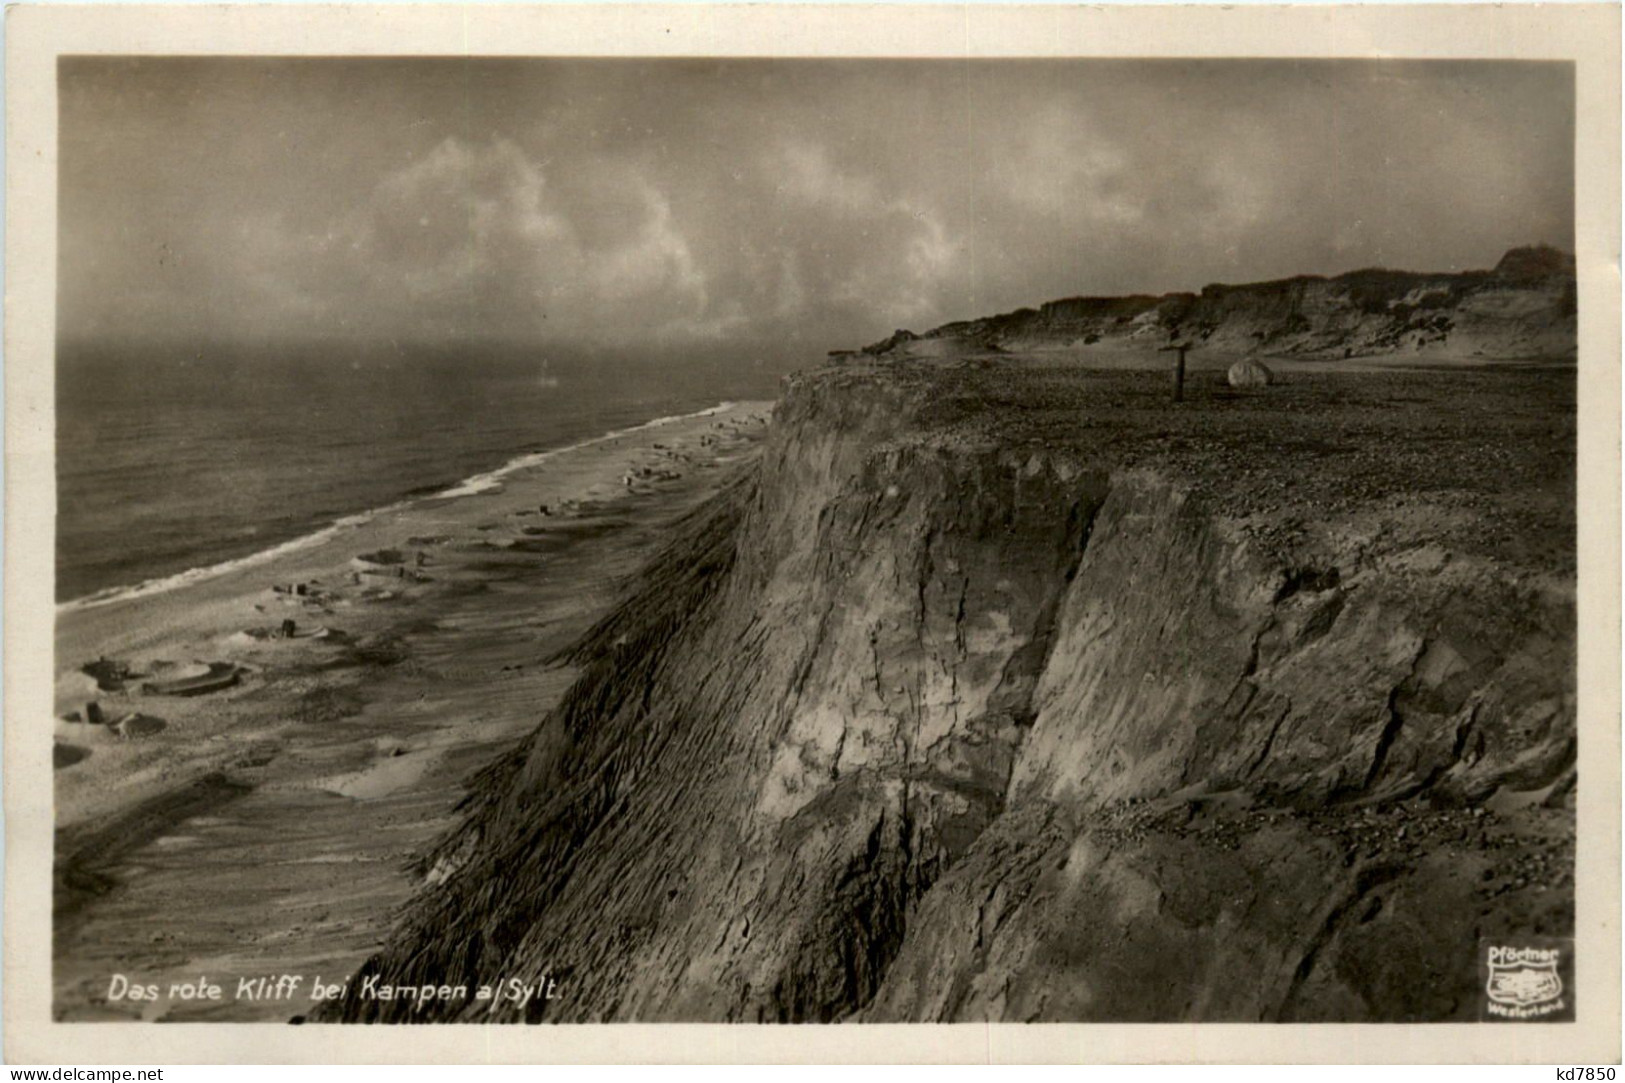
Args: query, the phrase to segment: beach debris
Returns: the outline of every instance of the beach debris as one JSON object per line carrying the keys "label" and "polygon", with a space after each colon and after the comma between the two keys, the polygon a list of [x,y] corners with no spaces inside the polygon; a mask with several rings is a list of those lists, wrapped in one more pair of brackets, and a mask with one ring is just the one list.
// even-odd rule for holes
{"label": "beach debris", "polygon": [[681,471],[644,465],[630,470],[623,474],[621,481],[624,487],[632,489],[639,480],[666,481],[680,479],[682,475]]}
{"label": "beach debris", "polygon": [[407,556],[401,549],[385,548],[371,552],[359,554],[350,561],[353,570],[361,575],[386,576],[396,578],[404,577]]}
{"label": "beach debris", "polygon": [[539,505],[538,512],[543,516],[551,516],[553,513],[549,505],[544,503]]}
{"label": "beach debris", "polygon": [[84,720],[80,711],[74,709],[61,716],[62,721],[75,724],[82,724]]}
{"label": "beach debris", "polygon": [[142,693],[150,695],[191,696],[211,693],[236,685],[240,680],[242,668],[232,663],[216,662],[207,664],[203,672],[188,675],[166,680],[145,682],[141,687]]}
{"label": "beach debris", "polygon": [[314,585],[320,581],[312,580],[308,582],[301,582],[285,584],[273,584],[271,588],[274,593],[285,596],[290,599],[298,597],[319,597],[325,592],[315,589]]}
{"label": "beach debris", "polygon": [[341,642],[345,637],[343,632],[324,626],[300,628],[294,620],[286,619],[277,628],[265,627],[254,627],[246,629],[230,638],[234,640],[265,641],[319,640]]}
{"label": "beach debris", "polygon": [[[290,584],[273,584],[271,589],[283,604],[298,604],[308,608],[323,608],[338,596],[317,586],[318,580]],[[264,612],[263,606],[255,606],[256,610]]]}
{"label": "beach debris", "polygon": [[82,666],[80,672],[94,679],[100,690],[114,692],[122,690],[127,681],[140,675],[125,661],[101,657]]}
{"label": "beach debris", "polygon": [[433,578],[421,571],[414,569],[410,569],[403,565],[395,567],[392,574],[387,571],[376,572],[371,574],[388,576],[400,580],[407,580],[421,583],[432,582]]}
{"label": "beach debris", "polygon": [[85,720],[89,725],[104,725],[105,719],[99,702],[92,700],[85,704],[83,712]]}
{"label": "beach debris", "polygon": [[444,544],[451,539],[449,535],[441,534],[437,535],[414,535],[406,538],[406,544],[410,546],[419,547],[436,546]]}

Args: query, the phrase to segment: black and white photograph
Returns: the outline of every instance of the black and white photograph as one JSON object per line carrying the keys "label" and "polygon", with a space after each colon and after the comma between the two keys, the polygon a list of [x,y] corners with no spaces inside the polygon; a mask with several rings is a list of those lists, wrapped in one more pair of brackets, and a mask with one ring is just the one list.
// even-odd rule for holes
{"label": "black and white photograph", "polygon": [[[1617,1057],[1618,999],[1585,1002],[1576,879],[1590,839],[1618,852],[1618,716],[1585,721],[1578,644],[1595,632],[1618,649],[1617,578],[1582,591],[1580,412],[1588,369],[1618,381],[1618,341],[1581,349],[1588,311],[1578,244],[1577,149],[1585,144],[1574,58],[1478,56],[705,55],[396,55],[66,51],[54,58],[54,315],[45,331],[51,519],[29,579],[52,596],[35,629],[49,681],[7,719],[7,804],[14,795],[13,731],[52,735],[39,787],[49,894],[47,1020],[93,1036],[158,1023],[275,1025],[289,1042],[357,1024],[1150,1024],[1451,1023],[1502,1035],[1611,1014]],[[1614,817],[1590,837],[1577,809],[1601,797]]]}

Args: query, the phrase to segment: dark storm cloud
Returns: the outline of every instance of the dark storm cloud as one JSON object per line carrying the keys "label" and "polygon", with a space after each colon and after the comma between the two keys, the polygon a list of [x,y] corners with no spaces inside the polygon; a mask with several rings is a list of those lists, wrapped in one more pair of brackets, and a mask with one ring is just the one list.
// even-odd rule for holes
{"label": "dark storm cloud", "polygon": [[1437,270],[1491,265],[1508,246],[1540,242],[1572,247],[1573,89],[1568,65],[1461,62],[318,60],[72,58],[61,65],[59,320],[64,337],[171,336],[210,340],[491,338],[632,346],[787,342],[821,348],[1077,293],[1149,292],[1374,265]]}

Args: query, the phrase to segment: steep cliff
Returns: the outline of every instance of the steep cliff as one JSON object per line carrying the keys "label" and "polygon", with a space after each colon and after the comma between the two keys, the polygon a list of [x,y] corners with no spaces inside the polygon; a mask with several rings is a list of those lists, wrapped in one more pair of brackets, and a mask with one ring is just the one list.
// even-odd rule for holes
{"label": "steep cliff", "polygon": [[[322,1017],[349,1020],[754,1020],[1453,1019],[1473,1016],[1477,937],[1498,932],[1562,934],[1571,930],[1575,764],[1573,370],[1302,375],[1253,396],[1198,381],[1183,407],[1170,407],[1154,374],[1091,372],[1030,359],[947,369],[912,362],[854,363],[790,382],[759,461],[682,526],[616,609],[571,652],[582,676],[528,740],[473,781],[463,824],[424,860],[425,885],[393,937]],[[377,989],[547,976],[558,984],[550,1001],[381,1000]]]}
{"label": "steep cliff", "polygon": [[1243,285],[1210,285],[1197,294],[1067,298],[997,316],[948,324],[919,336],[905,330],[862,350],[863,354],[933,356],[963,351],[1027,352],[1094,347],[1145,348],[1177,337],[1218,351],[1333,359],[1417,353],[1495,359],[1573,356],[1576,342],[1576,281],[1573,257],[1546,246],[1510,250],[1493,270],[1435,274],[1368,269],[1329,278],[1309,276]]}

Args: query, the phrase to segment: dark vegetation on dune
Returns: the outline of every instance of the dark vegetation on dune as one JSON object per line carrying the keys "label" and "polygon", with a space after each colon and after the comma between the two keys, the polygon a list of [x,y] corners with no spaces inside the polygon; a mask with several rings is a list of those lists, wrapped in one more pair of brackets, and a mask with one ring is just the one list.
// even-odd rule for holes
{"label": "dark vegetation on dune", "polygon": [[[1572,369],[1297,374],[1255,395],[1197,377],[1183,408],[1170,407],[1159,373],[1089,371],[1037,356],[943,368],[899,356],[806,374],[790,382],[759,460],[681,524],[614,610],[557,660],[579,668],[576,683],[526,740],[471,781],[459,826],[422,860],[423,886],[389,941],[320,1017],[346,1021],[1447,1020],[1474,1018],[1480,935],[1571,932],[1575,787],[1574,382]],[[366,978],[390,985],[476,984],[503,976],[555,979],[559,996],[523,1004],[387,1001],[362,994]],[[1337,288],[1389,296],[1406,281],[1344,276]]]}

